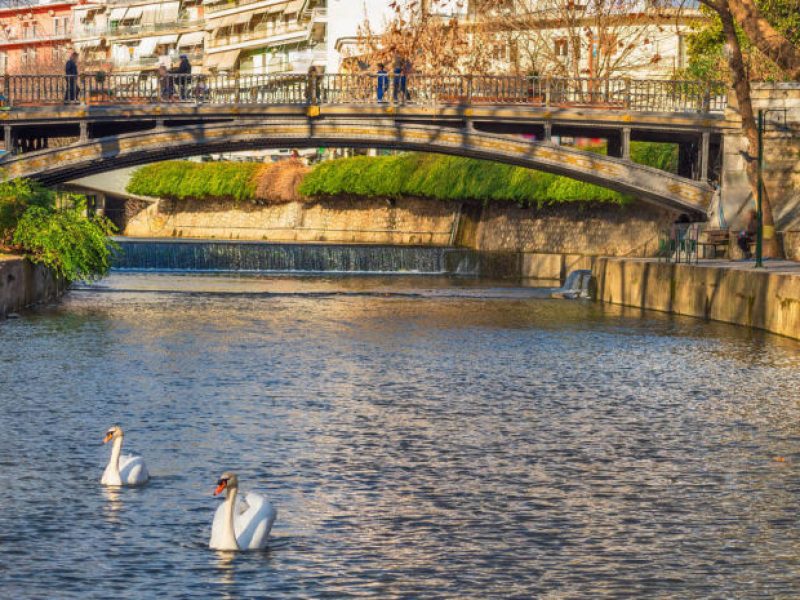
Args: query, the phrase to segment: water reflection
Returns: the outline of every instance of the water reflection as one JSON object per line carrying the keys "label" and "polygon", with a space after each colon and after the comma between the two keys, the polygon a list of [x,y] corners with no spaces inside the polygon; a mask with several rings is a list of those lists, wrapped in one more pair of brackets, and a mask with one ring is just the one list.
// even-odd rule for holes
{"label": "water reflection", "polygon": [[[797,597],[800,592],[800,530],[795,523],[800,483],[797,427],[800,417],[800,344],[718,324],[583,303],[538,299],[535,292],[474,283],[370,279],[309,281],[238,280],[229,288],[223,279],[118,276],[103,283],[107,290],[75,290],[62,305],[0,325],[0,375],[14,373],[0,385],[0,480],[7,492],[0,499],[0,584],[7,597],[148,597],[156,588],[163,597],[546,597]],[[230,468],[279,509],[269,552],[232,556],[207,549],[215,509],[208,483]],[[141,489],[101,489],[97,481],[109,456],[84,440],[113,422],[120,422],[157,477]],[[19,522],[38,543],[21,543]],[[62,423],[53,439],[40,433]],[[90,480],[73,481],[74,473],[91,473]]]}
{"label": "water reflection", "polygon": [[103,506],[103,514],[110,525],[119,525],[121,522],[120,516],[124,507],[120,487],[101,486],[104,495],[107,501]]}

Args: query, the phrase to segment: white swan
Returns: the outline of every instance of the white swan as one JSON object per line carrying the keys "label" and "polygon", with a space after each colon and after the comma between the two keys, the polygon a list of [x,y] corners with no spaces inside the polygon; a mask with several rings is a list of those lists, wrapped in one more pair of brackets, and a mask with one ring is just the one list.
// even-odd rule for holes
{"label": "white swan", "polygon": [[221,476],[214,494],[215,496],[226,490],[226,498],[216,511],[213,522],[209,547],[216,550],[230,551],[247,550],[261,550],[265,548],[269,534],[277,515],[277,511],[262,495],[251,492],[242,492],[242,498],[238,494],[238,479],[235,473],[225,472]]}
{"label": "white swan", "polygon": [[149,474],[142,456],[121,455],[124,432],[120,426],[115,425],[106,432],[104,443],[113,440],[111,455],[102,477],[101,484],[109,486],[137,486],[146,483],[149,479]]}

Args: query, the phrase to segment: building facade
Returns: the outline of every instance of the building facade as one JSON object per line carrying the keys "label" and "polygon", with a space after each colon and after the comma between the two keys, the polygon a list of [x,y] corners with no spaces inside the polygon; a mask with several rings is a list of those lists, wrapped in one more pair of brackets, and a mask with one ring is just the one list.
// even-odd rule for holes
{"label": "building facade", "polygon": [[66,59],[66,55],[71,46],[72,30],[71,10],[77,0],[54,0],[46,1],[8,0],[0,6],[0,74],[27,74],[50,73],[56,69],[60,72]]}

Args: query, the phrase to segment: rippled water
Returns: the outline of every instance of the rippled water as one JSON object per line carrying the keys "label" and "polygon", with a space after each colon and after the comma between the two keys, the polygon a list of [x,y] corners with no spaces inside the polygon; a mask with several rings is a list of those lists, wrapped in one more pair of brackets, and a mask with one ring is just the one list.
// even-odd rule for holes
{"label": "rippled water", "polygon": [[[540,299],[535,289],[487,289],[482,284],[428,279],[244,279],[116,275],[94,289],[74,290],[62,304],[0,324],[0,596],[5,598],[372,597],[388,598],[793,597],[800,595],[800,428],[800,344],[727,326],[591,304]],[[280,510],[268,552],[230,557],[206,549],[216,499],[210,497],[217,477],[225,469],[237,470],[243,488],[263,491]],[[98,483],[109,449],[99,444],[106,426],[118,421],[126,428],[126,447],[145,455],[154,478],[145,489],[105,492]]]}

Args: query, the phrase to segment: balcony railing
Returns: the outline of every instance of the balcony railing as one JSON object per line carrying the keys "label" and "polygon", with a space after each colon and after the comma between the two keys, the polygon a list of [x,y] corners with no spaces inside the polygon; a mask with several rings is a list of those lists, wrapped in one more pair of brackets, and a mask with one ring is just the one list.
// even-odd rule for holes
{"label": "balcony railing", "polygon": [[116,37],[137,36],[142,34],[176,30],[196,30],[202,28],[204,21],[200,20],[180,20],[171,22],[142,24],[123,27],[112,27],[108,26],[96,27],[86,27],[77,29],[72,37],[75,39],[89,38],[96,37]]}
{"label": "balcony railing", "polygon": [[223,2],[212,4],[204,5],[204,11],[206,15],[213,13],[228,10],[242,6],[263,2],[265,0],[224,0]]}
{"label": "balcony railing", "polygon": [[306,33],[311,34],[310,24],[295,24],[283,25],[270,29],[256,29],[242,32],[238,34],[210,38],[206,47],[213,48],[222,47],[257,40],[264,41],[266,45],[274,38],[282,37],[296,33]]}
{"label": "balcony railing", "polygon": [[17,45],[32,45],[37,43],[71,39],[72,31],[68,29],[62,32],[44,32],[40,34],[17,37],[0,38],[0,46]]}
{"label": "balcony railing", "polygon": [[[87,74],[72,79],[61,75],[28,75],[6,76],[3,80],[4,94],[11,105],[60,103],[64,101],[87,104],[100,102],[114,104],[153,102],[191,101],[217,104],[349,104],[410,103],[422,106],[492,106],[515,105],[556,109],[581,108],[609,111],[627,111],[673,113],[720,113],[726,109],[727,85],[718,82],[656,80],[515,77],[511,76],[439,76],[411,75],[405,78],[388,76],[381,81],[376,75],[327,74],[312,78],[302,75],[263,74],[257,75],[236,73],[228,75],[178,75],[160,78],[156,75],[109,75],[101,79]],[[144,59],[150,64],[158,59]],[[379,100],[379,87],[384,92]]]}

